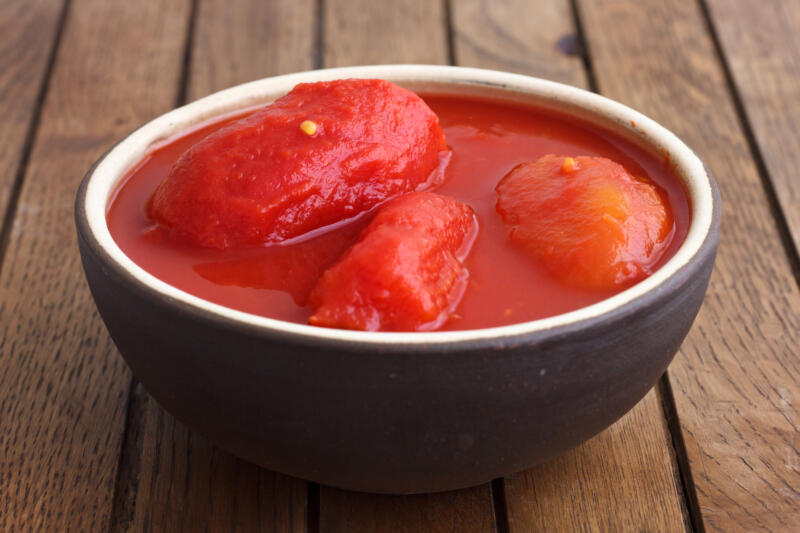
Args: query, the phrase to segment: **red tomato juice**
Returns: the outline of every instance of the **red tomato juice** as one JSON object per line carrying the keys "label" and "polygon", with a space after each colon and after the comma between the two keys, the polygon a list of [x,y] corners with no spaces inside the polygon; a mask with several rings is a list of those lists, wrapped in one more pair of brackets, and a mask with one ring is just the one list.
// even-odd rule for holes
{"label": "red tomato juice", "polygon": [[[441,331],[492,327],[533,320],[571,311],[600,301],[618,292],[581,289],[564,285],[508,239],[507,229],[496,212],[496,183],[516,165],[549,154],[602,156],[616,161],[634,175],[647,178],[657,185],[670,207],[675,222],[670,242],[658,264],[666,263],[684,240],[691,216],[686,193],[666,161],[606,131],[568,117],[519,106],[479,99],[447,96],[423,97],[438,116],[452,154],[445,171],[445,182],[434,191],[466,203],[475,210],[480,229],[466,263],[470,282],[459,306]],[[358,237],[360,230],[369,222],[371,214],[280,245],[217,250],[177,244],[166,239],[163,233],[145,216],[144,207],[151,193],[183,151],[210,133],[238,118],[241,114],[201,126],[153,148],[143,161],[126,176],[106,210],[110,233],[124,252],[136,263],[161,280],[198,297],[245,312],[305,324],[311,312],[304,302],[317,279]]]}

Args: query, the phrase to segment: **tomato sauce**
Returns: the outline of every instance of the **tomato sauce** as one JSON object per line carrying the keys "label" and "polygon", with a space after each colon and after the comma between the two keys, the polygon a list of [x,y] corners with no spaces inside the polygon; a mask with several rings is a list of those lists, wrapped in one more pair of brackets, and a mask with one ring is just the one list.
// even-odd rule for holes
{"label": "tomato sauce", "polygon": [[[691,216],[686,193],[664,159],[659,158],[603,129],[553,113],[488,100],[448,96],[423,97],[438,116],[452,155],[446,162],[444,183],[433,190],[438,194],[450,196],[473,208],[480,228],[465,264],[470,277],[461,303],[440,330],[476,329],[522,322],[560,314],[601,301],[620,291],[581,288],[566,285],[508,239],[508,229],[496,211],[496,184],[516,165],[548,154],[606,157],[620,164],[631,174],[648,178],[668,201],[674,220],[670,240],[656,267],[667,261],[685,239]],[[144,215],[147,200],[181,154],[204,137],[248,113],[203,125],[153,148],[138,166],[124,179],[106,211],[111,236],[134,262],[163,281],[198,297],[245,312],[306,324],[311,313],[305,302],[317,279],[354,243],[374,212],[275,246],[211,249],[173,242]]]}

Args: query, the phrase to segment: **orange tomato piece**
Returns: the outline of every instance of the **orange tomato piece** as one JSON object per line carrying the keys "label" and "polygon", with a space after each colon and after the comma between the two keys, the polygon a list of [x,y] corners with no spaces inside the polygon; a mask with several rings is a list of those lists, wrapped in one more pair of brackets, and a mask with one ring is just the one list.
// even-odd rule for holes
{"label": "orange tomato piece", "polygon": [[630,286],[651,274],[671,236],[673,221],[668,205],[652,183],[632,176],[621,165],[602,157],[546,155],[535,161],[523,163],[511,170],[497,185],[497,211],[509,229],[509,237],[564,283],[579,288],[605,290]]}

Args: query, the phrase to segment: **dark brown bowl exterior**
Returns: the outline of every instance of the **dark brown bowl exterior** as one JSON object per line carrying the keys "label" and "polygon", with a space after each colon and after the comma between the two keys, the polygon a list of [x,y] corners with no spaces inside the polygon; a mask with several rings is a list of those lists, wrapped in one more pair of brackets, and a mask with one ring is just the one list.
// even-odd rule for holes
{"label": "dark brown bowl exterior", "polygon": [[433,492],[468,487],[531,467],[586,440],[618,419],[647,393],[667,367],[688,331],[704,298],[717,247],[720,215],[719,193],[712,179],[714,202],[711,228],[695,257],[654,290],[598,317],[523,335],[431,344],[375,344],[315,338],[248,325],[189,305],[148,288],[112,260],[91,233],[85,214],[86,179],[77,196],[76,218],[82,262],[96,304],[118,348],[136,376],[159,403],[176,418],[230,452],[275,471],[346,489],[387,493]]}

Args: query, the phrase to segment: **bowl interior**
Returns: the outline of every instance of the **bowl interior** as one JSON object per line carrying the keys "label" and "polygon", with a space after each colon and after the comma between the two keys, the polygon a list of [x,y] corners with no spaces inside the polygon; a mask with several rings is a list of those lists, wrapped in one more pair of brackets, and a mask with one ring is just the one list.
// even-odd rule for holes
{"label": "bowl interior", "polygon": [[[595,94],[566,85],[520,75],[471,68],[415,65],[388,65],[318,70],[264,79],[224,90],[162,115],[133,132],[108,152],[87,175],[79,192],[78,218],[85,217],[86,237],[112,268],[135,281],[144,290],[216,319],[237,322],[282,333],[336,341],[386,345],[433,344],[519,336],[572,324],[619,310],[651,291],[658,290],[672,276],[695,258],[711,230],[715,215],[714,185],[700,159],[676,136],[649,118],[623,105]],[[685,241],[672,258],[648,278],[608,299],[574,311],[534,321],[499,327],[461,331],[397,333],[336,330],[286,322],[239,311],[198,298],[163,282],[140,267],[125,255],[110,235],[106,222],[106,210],[110,199],[120,182],[151,148],[190,128],[230,112],[270,102],[286,93],[298,83],[341,78],[384,78],[417,92],[487,97],[550,110],[574,117],[608,130],[668,161],[687,192],[692,218]]]}

